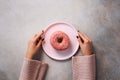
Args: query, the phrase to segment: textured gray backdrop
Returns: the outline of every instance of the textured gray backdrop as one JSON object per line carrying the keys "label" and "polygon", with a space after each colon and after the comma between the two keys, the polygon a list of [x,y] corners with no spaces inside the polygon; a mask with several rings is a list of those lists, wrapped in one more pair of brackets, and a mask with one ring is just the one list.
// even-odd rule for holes
{"label": "textured gray backdrop", "polygon": [[[97,70],[97,80],[120,80],[120,27],[120,0],[0,0],[0,80],[18,80],[20,72],[24,58],[26,51],[28,39],[29,40],[33,34],[38,33],[42,30],[49,24],[52,22],[57,21],[64,21],[69,23],[73,25],[82,32],[88,35],[93,41],[94,49],[94,53],[96,54]],[[43,52],[40,54],[44,54],[42,57],[43,61],[48,62],[49,64],[49,68],[45,80],[72,80],[72,73],[71,60],[63,61],[55,61],[51,59]]]}

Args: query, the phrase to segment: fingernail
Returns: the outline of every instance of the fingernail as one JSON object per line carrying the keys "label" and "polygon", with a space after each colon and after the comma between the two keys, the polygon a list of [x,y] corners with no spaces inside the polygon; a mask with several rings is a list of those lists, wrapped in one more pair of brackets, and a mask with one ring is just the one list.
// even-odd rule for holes
{"label": "fingernail", "polygon": [[77,38],[79,37],[77,36],[76,36]]}
{"label": "fingernail", "polygon": [[42,42],[44,39],[43,37]]}

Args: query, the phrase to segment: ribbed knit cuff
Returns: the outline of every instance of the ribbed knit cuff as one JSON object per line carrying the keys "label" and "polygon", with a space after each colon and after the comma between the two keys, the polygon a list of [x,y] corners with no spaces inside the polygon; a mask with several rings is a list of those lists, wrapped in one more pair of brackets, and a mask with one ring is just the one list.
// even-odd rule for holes
{"label": "ribbed knit cuff", "polygon": [[88,56],[78,56],[72,57],[72,61],[73,73],[73,80],[95,80],[95,54]]}
{"label": "ribbed knit cuff", "polygon": [[25,58],[24,61],[23,65],[20,76],[19,80],[43,80],[43,79],[45,75],[46,69],[47,71],[48,64],[37,60],[31,59],[29,59]]}
{"label": "ribbed knit cuff", "polygon": [[48,67],[48,64],[46,63],[42,63],[39,70],[38,75],[38,76],[37,80],[44,80],[45,75]]}
{"label": "ribbed knit cuff", "polygon": [[19,80],[36,80],[37,78],[38,71],[40,67],[41,63],[41,62],[36,60],[28,59],[25,58],[23,64],[23,65],[20,76]]}

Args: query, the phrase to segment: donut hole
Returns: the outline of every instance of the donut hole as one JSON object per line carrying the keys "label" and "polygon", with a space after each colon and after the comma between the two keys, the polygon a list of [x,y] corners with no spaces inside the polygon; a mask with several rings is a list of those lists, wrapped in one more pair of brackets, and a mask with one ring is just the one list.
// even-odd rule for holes
{"label": "donut hole", "polygon": [[58,43],[61,43],[63,41],[63,37],[59,37],[57,40]]}

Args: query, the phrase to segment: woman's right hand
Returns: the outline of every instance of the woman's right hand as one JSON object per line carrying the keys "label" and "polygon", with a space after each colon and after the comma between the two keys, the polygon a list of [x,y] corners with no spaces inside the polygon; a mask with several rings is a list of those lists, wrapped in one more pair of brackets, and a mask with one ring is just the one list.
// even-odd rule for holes
{"label": "woman's right hand", "polygon": [[43,36],[44,32],[43,31],[39,34],[36,34],[32,37],[34,38],[31,38],[28,44],[27,53],[26,54],[26,58],[31,59],[35,56],[41,47],[42,45],[43,40],[44,40]]}
{"label": "woman's right hand", "polygon": [[80,45],[81,51],[82,49],[82,54],[85,56],[93,54],[92,53],[92,42],[90,38],[86,35],[81,33],[81,32],[78,31],[78,36],[77,37]]}

